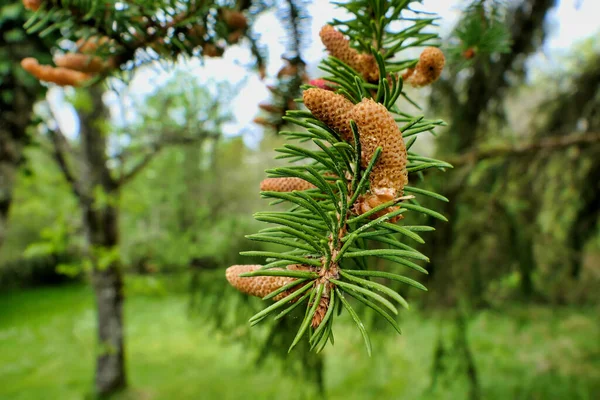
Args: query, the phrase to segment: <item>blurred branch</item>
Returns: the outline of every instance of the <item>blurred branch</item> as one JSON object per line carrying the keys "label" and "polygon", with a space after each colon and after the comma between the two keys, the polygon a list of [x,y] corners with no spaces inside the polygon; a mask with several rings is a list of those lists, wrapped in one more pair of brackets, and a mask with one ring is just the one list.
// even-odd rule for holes
{"label": "blurred branch", "polygon": [[79,182],[69,167],[66,154],[72,153],[72,150],[60,127],[60,125],[51,105],[48,102],[49,106],[48,109],[55,124],[55,128],[51,128],[46,124],[53,149],[52,154],[70,187],[77,198],[81,199],[83,196],[83,192]]}
{"label": "blurred branch", "polygon": [[55,129],[49,129],[48,131],[53,147],[53,157],[57,162],[66,180],[70,185],[73,192],[78,198],[82,198],[82,193],[80,185],[78,181],[72,172],[68,165],[66,157],[68,143],[57,122]]}
{"label": "blurred branch", "polygon": [[[133,166],[128,172],[123,173],[118,182],[119,186],[125,184],[131,180],[144,169],[161,150],[169,146],[191,144],[201,142],[207,139],[217,139],[220,137],[220,133],[211,132],[202,132],[196,136],[171,136],[167,135],[160,140],[148,146],[149,152],[144,155],[138,163]],[[127,157],[123,154],[116,156],[123,160]]]}
{"label": "blurred branch", "polygon": [[460,166],[469,164],[473,164],[481,160],[500,156],[505,157],[518,156],[538,151],[545,150],[553,151],[562,149],[572,146],[586,144],[600,144],[600,133],[592,132],[587,133],[574,133],[564,136],[555,136],[543,139],[533,142],[527,142],[516,144],[508,144],[498,145],[491,147],[475,149],[457,157],[447,159],[447,161],[455,166]]}

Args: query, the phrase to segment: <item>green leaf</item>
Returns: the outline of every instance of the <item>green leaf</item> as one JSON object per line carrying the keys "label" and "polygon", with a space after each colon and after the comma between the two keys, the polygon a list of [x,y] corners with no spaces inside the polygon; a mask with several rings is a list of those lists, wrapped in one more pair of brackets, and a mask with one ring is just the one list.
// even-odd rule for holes
{"label": "green leaf", "polygon": [[392,303],[382,296],[370,290],[364,288],[360,286],[345,282],[334,279],[330,279],[330,282],[334,283],[345,291],[353,291],[371,298],[379,302],[390,310],[393,314],[397,315],[398,311]]}
{"label": "green leaf", "polygon": [[298,300],[289,307],[282,311],[276,316],[274,317],[274,321],[276,321],[284,317],[300,306],[308,297],[315,293],[313,292],[315,291],[310,291],[308,292],[307,292]]}
{"label": "green leaf", "polygon": [[[383,227],[395,232],[401,233],[401,234],[414,240],[422,244],[426,242],[420,237],[420,236],[413,232],[401,226],[385,222],[379,225]],[[403,207],[408,208],[405,203],[404,205],[403,203]]]}
{"label": "green leaf", "polygon": [[365,328],[360,319],[349,303],[338,289],[339,288],[335,288],[335,290],[342,303],[347,310],[358,327],[363,337],[367,351],[370,358],[372,354],[371,342]]}
{"label": "green leaf", "polygon": [[382,151],[382,147],[378,147],[375,151],[368,165],[368,166],[364,172],[350,201],[349,200],[349,204],[354,204],[359,196],[364,190],[369,179],[370,174],[380,155]]}
{"label": "green leaf", "polygon": [[[399,203],[404,199],[399,198],[384,203],[358,216],[348,220],[348,223],[353,224],[369,218],[371,216],[389,207],[392,207]],[[402,213],[394,213],[393,217]],[[390,214],[392,213],[387,213]]]}
{"label": "green leaf", "polygon": [[446,217],[441,214],[434,211],[430,209],[424,207],[411,204],[403,204],[403,207],[414,211],[420,212],[422,213],[443,221],[446,222],[448,221]]}
{"label": "green leaf", "polygon": [[255,241],[272,243],[279,244],[294,248],[298,248],[303,249],[309,251],[318,251],[318,248],[314,248],[310,246],[296,240],[287,240],[266,235],[256,234],[251,235],[247,235],[246,238]]}
{"label": "green leaf", "polygon": [[297,297],[301,294],[308,290],[313,286],[313,282],[310,282],[300,289],[294,292],[261,311],[250,318],[249,322],[253,324],[258,323],[272,312],[282,307],[289,302]]}
{"label": "green leaf", "polygon": [[400,328],[396,320],[384,310],[375,303],[362,296],[358,295],[359,294],[349,292],[348,294],[366,305],[374,310],[381,315],[393,326],[396,331],[400,334],[402,333]]}
{"label": "green leaf", "polygon": [[324,288],[324,284],[320,284],[317,289],[317,292],[312,305],[304,319],[297,334],[292,343],[288,351],[288,354],[295,347],[306,331],[311,322],[314,315],[320,303]]}
{"label": "green leaf", "polygon": [[382,271],[358,270],[349,270],[345,269],[344,272],[348,274],[359,276],[377,277],[382,278],[399,281],[400,282],[405,283],[421,290],[427,291],[427,288],[418,282],[412,279],[399,275]]}
{"label": "green leaf", "polygon": [[371,289],[377,290],[389,296],[395,300],[400,304],[407,309],[409,308],[407,301],[399,294],[393,290],[379,283],[356,277],[346,273],[342,270],[340,270],[340,274],[347,279],[363,287]]}
{"label": "green leaf", "polygon": [[423,189],[410,186],[405,186],[404,189],[405,192],[420,194],[446,202],[450,201],[445,197],[436,193],[426,190]]}
{"label": "green leaf", "polygon": [[421,253],[404,250],[392,249],[371,249],[367,250],[363,250],[350,252],[345,254],[344,258],[360,257],[382,255],[388,255],[392,256],[405,257],[425,261],[429,261],[429,259]]}

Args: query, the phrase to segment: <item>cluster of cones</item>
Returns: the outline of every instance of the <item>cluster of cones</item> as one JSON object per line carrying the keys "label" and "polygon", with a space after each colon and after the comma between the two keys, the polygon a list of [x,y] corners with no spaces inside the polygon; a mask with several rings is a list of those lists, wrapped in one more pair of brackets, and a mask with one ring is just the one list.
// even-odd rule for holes
{"label": "cluster of cones", "polygon": [[[60,86],[81,86],[89,82],[95,77],[118,67],[118,63],[115,56],[104,56],[108,54],[116,54],[115,42],[106,37],[93,36],[85,40],[83,39],[78,40],[76,52],[59,55],[54,58],[55,66],[49,65],[42,65],[34,58],[29,57],[22,60],[21,64],[24,69],[41,81],[54,83]],[[226,42],[230,44],[238,43],[245,34],[248,27],[248,21],[242,12],[227,8],[219,8],[217,15],[218,22],[225,26],[227,31]],[[209,57],[221,57],[225,48],[216,44],[213,38],[207,38],[207,29],[201,25],[193,25],[185,31],[187,45],[202,47],[202,55]],[[139,37],[141,46],[149,46],[162,55],[169,52],[165,40],[161,37],[154,39],[150,42],[145,42],[145,38]],[[24,7],[36,12],[41,6],[43,0],[23,0]],[[142,22],[149,22],[146,17],[140,17]]]}
{"label": "cluster of cones", "polygon": [[[313,87],[303,92],[303,101],[314,117],[321,121],[334,131],[345,141],[353,143],[354,138],[349,121],[354,121],[357,127],[362,151],[361,155],[361,168],[367,168],[377,148],[381,147],[382,151],[369,177],[370,189],[353,204],[353,212],[359,216],[378,206],[401,197],[405,186],[408,182],[407,163],[407,153],[401,132],[396,123],[392,114],[381,104],[366,98],[356,105],[342,95],[334,93],[335,84],[322,79],[310,81]],[[327,25],[320,32],[321,40],[331,55],[339,59],[360,73],[368,82],[376,82],[379,78],[379,70],[373,56],[360,53],[351,47],[348,40],[331,26]],[[293,282],[294,278],[263,276],[244,278],[238,276],[243,273],[259,270],[261,265],[235,265],[227,269],[226,276],[231,285],[246,294],[263,297],[287,284]],[[416,87],[426,86],[439,78],[445,63],[445,57],[439,49],[434,47],[426,47],[422,53],[416,66],[407,70],[402,76],[403,80]],[[261,190],[282,192],[301,191],[316,188],[312,184],[299,178],[269,178],[261,181]],[[324,296],[312,321],[312,327],[318,327],[329,306],[328,296]],[[398,205],[384,209],[370,216],[372,220],[399,209]],[[315,270],[304,265],[292,265],[286,269]],[[294,287],[274,298],[278,300],[293,292],[298,287]],[[390,222],[397,222],[402,216],[397,214]],[[331,283],[327,282],[326,288],[330,290]],[[323,267],[320,273],[324,273],[327,269]]]}
{"label": "cluster of cones", "polygon": [[[240,11],[227,8],[218,8],[217,20],[225,25],[227,32],[225,39],[228,44],[236,44],[245,36],[248,26],[248,21],[245,15]],[[205,27],[201,25],[195,25],[186,31],[186,41],[192,45],[201,47],[203,56],[210,57],[221,57],[225,50],[225,45],[216,43],[215,39],[207,36],[207,31]]]}
{"label": "cluster of cones", "polygon": [[[257,271],[261,269],[262,265],[233,265],[226,270],[226,278],[230,284],[242,293],[259,297],[264,297],[286,285],[293,283],[297,278],[273,276],[239,277],[243,274]],[[329,307],[329,299],[331,288],[331,284],[326,281],[326,288],[321,299],[319,304],[311,321],[311,326],[316,329],[322,322]],[[272,301],[278,301],[286,297],[299,289],[302,284],[298,284],[272,297]],[[287,270],[297,271],[316,272],[314,268],[308,266],[296,264],[287,266]],[[291,303],[295,303],[299,298],[291,300]],[[270,270],[283,270],[280,268],[274,268]]]}
{"label": "cluster of cones", "polygon": [[409,83],[414,87],[421,87],[426,86],[436,81],[440,76],[445,64],[445,57],[441,50],[435,47],[428,47],[423,50],[420,56],[418,63],[414,68],[409,68],[402,76],[403,80]]}
{"label": "cluster of cones", "polygon": [[[320,32],[320,38],[330,55],[340,60],[361,74],[367,82],[377,83],[379,79],[379,69],[376,61],[373,55],[360,53],[355,49],[351,47],[350,42],[343,34],[330,25],[325,25]],[[428,47],[423,50],[416,66],[407,70],[402,76],[403,80],[415,87],[419,87],[428,85],[436,81],[440,76],[445,64],[445,58],[442,52],[438,48],[432,47]]]}
{"label": "cluster of cones", "polygon": [[[395,199],[402,195],[403,189],[408,181],[407,166],[407,154],[402,135],[391,113],[382,105],[370,99],[364,99],[356,105],[343,96],[326,89],[312,88],[305,91],[303,95],[304,103],[316,118],[338,133],[344,140],[351,141],[353,137],[350,125],[351,119],[356,123],[362,148],[361,161],[362,168],[366,168],[371,160],[377,148],[381,147],[382,151],[370,175],[370,188],[367,194],[360,196],[354,206],[354,213],[362,214],[381,204]],[[226,276],[231,285],[246,294],[262,297],[294,281],[295,279],[269,276],[240,277],[241,274],[258,270],[262,266],[254,265],[235,265],[227,269]],[[269,178],[261,182],[261,190],[286,192],[313,189],[313,185],[301,179],[289,177],[290,178]],[[329,293],[332,285],[327,279],[323,279],[326,285],[325,293],[312,320],[313,329],[319,326],[329,306]],[[375,214],[370,218],[375,218],[397,210],[396,206],[387,208]],[[287,268],[297,270],[315,270],[307,265],[294,265]],[[294,287],[275,297],[280,300],[298,288]],[[323,268],[321,273],[336,274]],[[397,220],[402,216],[396,216],[391,221]]]}
{"label": "cluster of cones", "polygon": [[[350,42],[343,34],[330,25],[325,25],[320,32],[321,41],[331,56],[336,57],[361,74],[367,82],[376,83],[379,79],[379,68],[373,55],[361,53],[351,47]],[[415,67],[407,69],[402,75],[403,81],[415,87],[423,87],[436,81],[440,76],[445,64],[445,57],[441,50],[435,47],[428,47],[423,50]],[[260,109],[266,112],[267,116],[259,116],[254,119],[255,123],[278,130],[281,124],[281,117],[285,115],[286,110],[295,110],[297,106],[291,97],[286,97],[280,88],[273,86],[267,86],[274,98],[268,103],[259,104]],[[309,82],[304,70],[304,63],[300,67],[287,61],[278,74],[279,79],[301,75],[304,83]],[[310,81],[311,85],[321,89],[334,90],[338,86],[323,79],[315,79]]]}
{"label": "cluster of cones", "polygon": [[105,59],[99,56],[95,55],[100,47],[110,45],[110,40],[106,37],[91,37],[86,40],[80,39],[77,43],[77,52],[59,55],[54,57],[55,66],[47,65],[41,65],[35,58],[27,57],[21,61],[21,66],[27,71],[41,81],[54,83],[60,86],[81,86],[96,76],[116,67],[115,59],[112,57]]}
{"label": "cluster of cones", "polygon": [[[305,65],[304,61],[298,58],[294,59],[289,59],[283,58],[284,64],[277,74],[279,85],[267,85],[267,89],[271,92],[271,98],[269,102],[259,104],[259,108],[264,112],[264,115],[256,117],[253,122],[260,125],[277,130],[283,123],[282,118],[285,114],[287,110],[295,110],[299,107],[294,100],[298,93],[301,85],[309,82],[309,78],[305,71]],[[261,79],[264,79],[264,73],[261,73]]]}

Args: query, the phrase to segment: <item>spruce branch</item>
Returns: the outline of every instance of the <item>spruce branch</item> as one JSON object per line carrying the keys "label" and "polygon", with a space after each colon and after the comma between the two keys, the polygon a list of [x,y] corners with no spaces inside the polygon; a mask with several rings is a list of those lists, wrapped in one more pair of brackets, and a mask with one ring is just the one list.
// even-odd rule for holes
{"label": "spruce branch", "polygon": [[498,157],[512,157],[521,156],[541,151],[559,151],[572,146],[589,145],[600,145],[600,133],[594,132],[586,132],[584,133],[573,133],[565,135],[554,135],[533,142],[529,141],[513,144],[504,144],[474,149],[457,157],[451,158],[449,161],[455,166],[460,166],[474,164],[484,159]]}
{"label": "spruce branch", "polygon": [[[89,85],[109,75],[129,70],[143,63],[158,61],[173,61],[182,56],[220,57],[225,49],[221,43],[236,44],[242,38],[247,36],[250,14],[242,12],[248,7],[242,3],[236,9],[223,7],[220,2],[208,1],[175,2],[169,1],[137,2],[102,1],[98,0],[42,0],[32,4],[32,0],[26,0],[24,5],[34,12],[24,26],[30,34],[37,34],[42,37],[56,31],[61,33],[63,40],[56,45],[63,54],[57,53],[55,60],[56,66],[38,64],[36,59],[28,58],[22,61],[23,68],[40,80],[64,86],[80,86]],[[253,51],[258,57],[259,51]],[[253,42],[253,49],[258,46]]]}
{"label": "spruce branch", "polygon": [[[287,159],[292,165],[267,170],[268,178],[261,183],[261,196],[289,206],[288,210],[256,213],[255,218],[270,225],[248,239],[285,246],[285,250],[244,252],[240,254],[266,257],[264,266],[231,266],[225,274],[232,285],[246,293],[279,300],[250,319],[252,325],[281,309],[276,318],[304,309],[296,335],[291,342],[290,351],[307,334],[312,350],[321,351],[329,340],[333,342],[333,322],[337,316],[334,310],[346,309],[356,323],[370,355],[371,343],[366,329],[347,296],[373,309],[400,332],[394,316],[399,313],[395,303],[408,309],[407,299],[375,278],[402,282],[425,291],[421,284],[404,276],[370,269],[372,257],[380,258],[423,273],[428,273],[419,263],[430,261],[412,245],[425,242],[420,233],[432,231],[432,227],[399,224],[407,213],[424,214],[443,220],[444,216],[434,210],[419,205],[417,198],[424,196],[447,202],[443,195],[406,185],[413,174],[432,169],[443,171],[453,167],[446,162],[422,156],[408,150],[423,132],[432,131],[443,122],[409,114],[398,103],[399,98],[413,103],[404,91],[405,80],[415,86],[430,84],[438,78],[444,65],[444,55],[430,44],[438,35],[427,31],[437,18],[411,8],[412,0],[356,0],[340,3],[353,17],[347,21],[335,21],[321,30],[321,40],[331,56],[320,65],[326,76],[304,87],[302,101],[308,110],[289,110],[283,120],[304,129],[279,132],[291,141],[313,143],[311,149],[288,143],[277,150],[279,159]],[[397,59],[405,49],[419,46],[426,47],[419,59]],[[393,21],[404,21],[403,30],[393,31]],[[272,287],[274,279],[286,279]],[[260,287],[254,294],[247,287]],[[252,272],[239,273],[243,267]]]}
{"label": "spruce branch", "polygon": [[[254,123],[279,131],[287,122],[282,118],[288,110],[295,110],[299,107],[294,100],[299,96],[302,85],[308,83],[308,76],[306,72],[306,64],[302,56],[306,34],[303,28],[309,18],[304,9],[307,2],[306,0],[286,0],[277,5],[276,14],[287,32],[286,54],[282,56],[284,64],[277,74],[277,82],[273,85],[266,85],[271,93],[271,99],[267,102],[260,104],[259,107],[263,113],[254,119]],[[266,78],[264,70],[260,78]]]}

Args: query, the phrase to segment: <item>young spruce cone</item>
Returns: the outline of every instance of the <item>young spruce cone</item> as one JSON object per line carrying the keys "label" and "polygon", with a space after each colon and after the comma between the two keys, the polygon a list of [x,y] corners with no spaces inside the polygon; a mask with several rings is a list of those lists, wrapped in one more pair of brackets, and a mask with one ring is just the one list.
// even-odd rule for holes
{"label": "young spruce cone", "polygon": [[445,58],[443,52],[439,49],[435,47],[426,47],[423,51],[415,68],[411,68],[403,75],[403,79],[409,83],[414,87],[420,87],[428,85],[436,81],[440,76],[445,64]]}
{"label": "young spruce cone", "polygon": [[320,32],[320,38],[329,53],[362,74],[367,81],[373,82],[379,80],[379,69],[373,55],[369,54],[361,54],[350,46],[350,42],[346,39],[342,33],[338,31],[330,25],[325,25]]}
{"label": "young spruce cone", "polygon": [[349,124],[348,113],[355,105],[345,97],[328,90],[316,88],[311,88],[304,91],[303,96],[303,100],[305,105],[316,118],[338,133],[342,139],[351,143],[353,142],[353,135]]}
{"label": "young spruce cone", "polygon": [[284,178],[268,178],[263,180],[260,185],[260,190],[263,191],[286,192],[290,192],[295,190],[302,191],[316,188],[315,186],[308,182],[302,179],[294,177],[286,177]]}
{"label": "young spruce cone", "polygon": [[[226,278],[231,285],[241,292],[250,295],[262,298],[285,285],[295,281],[297,278],[273,276],[242,277],[238,276],[244,273],[253,272],[263,267],[259,265],[233,265],[226,270]],[[295,287],[273,297],[273,301],[277,301],[291,294],[295,289]],[[299,265],[291,265],[286,268],[289,270],[309,271],[310,267]],[[281,270],[279,267],[277,270]]]}
{"label": "young spruce cone", "polygon": [[42,0],[23,0],[23,4],[26,9],[28,9],[32,11],[37,11],[40,7],[42,3]]}
{"label": "young spruce cone", "polygon": [[21,61],[21,66],[27,71],[41,81],[52,82],[60,86],[79,86],[92,78],[91,76],[85,73],[65,68],[48,66],[49,65],[40,65],[35,58],[28,57]]}
{"label": "young spruce cone", "polygon": [[[370,176],[370,193],[361,196],[355,205],[356,214],[362,214],[381,204],[392,200],[402,195],[404,186],[408,183],[408,176],[406,168],[407,160],[407,154],[401,133],[393,117],[384,106],[370,99],[363,99],[360,104],[354,105],[343,96],[323,89],[312,88],[304,91],[304,103],[316,118],[340,134],[345,141],[352,141],[352,135],[350,125],[350,120],[354,120],[357,125],[362,150],[361,159],[362,169],[367,167],[376,149],[382,146],[382,152]],[[393,206],[375,214],[373,218],[379,217],[397,209]],[[402,216],[398,216],[390,220],[394,223]]]}
{"label": "young spruce cone", "polygon": [[320,325],[324,318],[327,312],[329,305],[329,297],[324,294],[321,298],[318,306],[312,319],[311,324],[312,328],[316,328]]}
{"label": "young spruce cone", "polygon": [[55,64],[59,67],[91,74],[99,73],[108,68],[108,63],[105,63],[101,58],[84,54],[76,53],[70,53],[57,56],[54,59]]}
{"label": "young spruce cone", "polygon": [[394,190],[394,196],[402,194],[402,190],[408,181],[406,166],[407,162],[407,155],[401,132],[392,116],[384,106],[370,99],[366,98],[352,108],[349,114],[349,119],[355,121],[358,129],[362,149],[361,162],[363,168],[367,167],[377,147],[382,147],[382,152],[370,175],[371,190],[390,189]]}
{"label": "young spruce cone", "polygon": [[[238,275],[258,270],[263,266],[257,265],[235,265],[230,267],[226,271],[226,278],[230,284],[242,293],[262,298],[285,285],[295,281],[297,278],[271,276],[243,277]],[[327,294],[324,294],[320,301],[316,311],[312,319],[311,324],[313,328],[317,328],[323,320],[329,306],[329,298]],[[272,301],[279,301],[292,293],[300,287],[295,286],[273,297]],[[309,271],[312,268],[302,265],[288,265],[287,270]],[[299,299],[297,298],[290,301],[293,303]],[[281,270],[279,267],[275,270]]]}
{"label": "young spruce cone", "polygon": [[[366,168],[377,148],[382,146],[382,151],[370,175],[370,189],[368,194],[361,196],[355,205],[355,210],[358,214],[362,214],[381,204],[392,200],[402,195],[404,186],[408,183],[407,162],[407,154],[401,133],[393,117],[384,106],[370,99],[364,99],[350,111],[349,116],[357,125],[362,149],[361,162],[362,167]],[[399,207],[389,207],[373,215],[377,218],[395,210]],[[402,218],[401,216],[396,216],[389,221],[394,222]]]}
{"label": "young spruce cone", "polygon": [[91,54],[95,53],[100,46],[107,44],[111,40],[105,36],[100,37],[96,36],[92,36],[86,39],[82,38],[76,41],[76,45],[79,53]]}
{"label": "young spruce cone", "polygon": [[248,22],[244,14],[238,11],[224,8],[221,10],[224,22],[230,28],[234,30],[244,30],[248,27]]}

